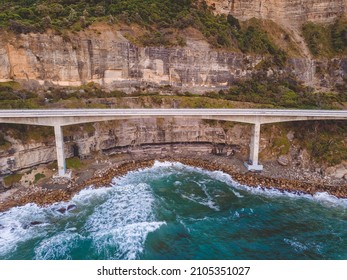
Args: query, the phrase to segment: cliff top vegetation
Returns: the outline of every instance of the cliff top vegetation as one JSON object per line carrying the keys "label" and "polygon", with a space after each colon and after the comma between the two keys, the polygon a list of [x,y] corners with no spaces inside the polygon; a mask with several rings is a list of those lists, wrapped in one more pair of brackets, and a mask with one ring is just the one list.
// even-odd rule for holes
{"label": "cliff top vegetation", "polygon": [[14,1],[0,0],[0,28],[18,33],[28,33],[32,32],[39,33],[51,29],[59,33],[65,30],[73,31],[81,31],[95,22],[102,21],[111,24],[137,24],[146,30],[145,35],[140,37],[136,43],[148,46],[155,45],[167,46],[178,45],[185,46],[185,40],[180,35],[180,31],[189,27],[199,30],[214,48],[225,48],[243,52],[274,56],[276,64],[281,65],[285,62],[286,56],[285,52],[272,41],[259,22],[252,21],[244,25],[231,15],[215,15],[212,7],[208,6],[205,1],[189,0],[125,0],[121,1],[109,0],[89,0],[85,1],[75,0],[20,0]]}

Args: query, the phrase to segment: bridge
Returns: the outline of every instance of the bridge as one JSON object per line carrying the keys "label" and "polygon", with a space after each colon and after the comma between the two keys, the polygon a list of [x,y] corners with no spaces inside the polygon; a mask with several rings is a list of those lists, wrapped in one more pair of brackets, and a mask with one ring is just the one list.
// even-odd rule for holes
{"label": "bridge", "polygon": [[262,124],[286,122],[314,120],[347,120],[347,110],[288,110],[266,109],[46,109],[44,110],[0,110],[0,123],[24,124],[31,125],[50,126],[54,127],[58,168],[58,176],[63,177],[68,176],[66,172],[66,165],[64,153],[64,144],[62,127],[64,126],[94,122],[140,118],[163,118],[167,117],[182,118],[194,118],[210,120],[218,120],[247,123],[252,125],[252,135],[250,141],[250,148],[249,161],[244,164],[249,171],[259,171],[263,170],[263,166],[259,164],[259,150],[260,130]]}

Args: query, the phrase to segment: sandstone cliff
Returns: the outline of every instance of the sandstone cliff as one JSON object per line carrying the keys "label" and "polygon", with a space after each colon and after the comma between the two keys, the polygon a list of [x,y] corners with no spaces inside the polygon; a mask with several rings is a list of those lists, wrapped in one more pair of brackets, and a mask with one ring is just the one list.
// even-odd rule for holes
{"label": "sandstone cliff", "polygon": [[[65,154],[67,158],[77,156],[95,161],[99,158],[98,153],[108,156],[114,155],[125,156],[135,159],[139,156],[143,158],[160,158],[167,155],[181,157],[192,155],[197,156],[205,156],[211,154],[228,156],[223,159],[241,163],[248,158],[251,127],[246,124],[174,118],[149,118],[143,119],[103,122],[94,124],[95,131],[86,132],[75,127],[69,132],[65,130]],[[326,175],[340,179],[346,177],[346,161],[331,167],[315,163],[304,147],[297,140],[300,135],[293,131],[288,131],[275,125],[269,125],[263,129],[260,143],[261,161],[268,166],[264,173],[268,172],[274,176],[280,176],[274,171],[279,166],[276,161],[281,165],[287,166],[295,176],[304,175],[311,180],[322,178]],[[42,141],[24,143],[6,136],[12,144],[11,149],[0,151],[0,175],[4,176],[13,172],[31,170],[41,164],[49,163],[56,160],[55,145],[53,136]]]}
{"label": "sandstone cliff", "polygon": [[229,14],[230,13],[241,20],[246,20],[253,17],[263,19],[269,19],[277,23],[290,26],[298,26],[308,21],[311,21],[317,23],[333,23],[339,16],[347,14],[347,0],[263,0],[206,0],[207,3],[214,6],[217,13]]}
{"label": "sandstone cliff", "polygon": [[[262,0],[207,0],[206,2],[214,7],[216,14],[231,14],[240,20],[247,20],[254,18],[270,20],[281,26],[285,30],[288,32],[300,50],[302,56],[311,59],[311,54],[302,36],[302,32],[301,28],[304,23],[311,22],[321,24],[332,24],[339,18],[347,15],[347,0]],[[310,84],[312,86],[317,86],[317,81]]]}
{"label": "sandstone cliff", "polygon": [[[120,88],[126,90],[130,90],[137,86],[144,86],[148,85],[161,86],[169,85],[196,92],[203,92],[207,90],[230,87],[235,80],[249,77],[258,71],[264,71],[260,64],[265,58],[259,55],[248,55],[237,52],[226,52],[213,49],[199,36],[187,38],[187,46],[171,48],[153,47],[137,47],[126,39],[119,30],[114,30],[106,24],[93,27],[89,29],[67,37],[47,33],[43,34],[24,34],[18,35],[2,34],[0,42],[0,81],[15,80],[25,84],[29,88],[57,85],[62,86],[77,86],[90,82],[96,82],[107,88]],[[329,88],[342,81],[347,76],[347,59],[342,59],[314,61],[308,58],[294,57],[288,59],[285,69],[272,68],[268,71],[268,75],[279,74],[291,75],[310,86]],[[323,72],[316,74],[316,67],[318,63]]]}
{"label": "sandstone cliff", "polygon": [[[201,120],[187,119],[160,119],[151,118],[147,119],[142,119],[123,121],[117,121],[98,123],[94,124],[95,131],[87,133],[82,131],[69,136],[65,136],[65,154],[67,158],[75,156],[88,157],[94,152],[102,151],[107,154],[135,152],[137,151],[143,155],[147,153],[150,155],[156,154],[160,156],[162,149],[171,148],[173,154],[178,154],[186,149],[191,150],[197,145],[195,149],[196,153],[211,153],[214,144],[225,144],[230,145],[222,151],[226,153],[231,153],[231,146],[241,147],[246,155],[250,134],[250,127],[243,125],[236,124],[226,129],[216,123],[210,124]],[[54,137],[45,143],[35,142],[24,144],[17,140],[13,139],[9,139],[12,143],[12,149],[0,152],[0,174],[4,174],[35,166],[44,163],[53,162],[56,158]],[[168,144],[168,147],[152,146],[157,144]],[[183,143],[182,147],[176,148],[181,143]],[[148,148],[140,148],[146,144]]]}

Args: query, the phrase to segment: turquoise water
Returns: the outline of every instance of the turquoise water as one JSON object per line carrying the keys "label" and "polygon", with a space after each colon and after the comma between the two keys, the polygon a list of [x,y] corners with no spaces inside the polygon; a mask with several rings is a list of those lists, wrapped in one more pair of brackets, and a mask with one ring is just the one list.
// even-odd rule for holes
{"label": "turquoise water", "polygon": [[162,163],[156,162],[153,167],[128,173],[126,176],[114,179],[111,187],[95,189],[91,188],[82,191],[69,202],[58,203],[48,207],[39,207],[33,204],[14,208],[0,214],[0,259],[347,259],[347,200],[336,198],[323,193],[313,196],[305,195],[283,194],[274,190],[262,190],[239,185],[228,175],[221,172],[210,172],[176,163]]}

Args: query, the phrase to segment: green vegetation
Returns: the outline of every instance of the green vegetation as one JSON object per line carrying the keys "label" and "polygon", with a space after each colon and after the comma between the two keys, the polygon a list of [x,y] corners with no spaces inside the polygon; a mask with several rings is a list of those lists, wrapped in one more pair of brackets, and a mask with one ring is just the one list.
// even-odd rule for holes
{"label": "green vegetation", "polygon": [[181,108],[232,108],[236,106],[230,102],[226,102],[222,100],[218,100],[211,98],[207,98],[203,96],[175,96],[174,98],[170,97],[165,97],[161,99],[164,101],[169,105],[171,100],[172,101],[171,103],[176,102],[178,107]]}
{"label": "green vegetation", "polygon": [[0,85],[0,109],[6,109],[27,108],[31,109],[38,108],[41,101],[36,93],[31,92],[21,88],[20,84],[16,82],[2,82]]}
{"label": "green vegetation", "polygon": [[3,133],[0,132],[0,151],[5,151],[9,149],[11,145],[5,138]]}
{"label": "green vegetation", "polygon": [[[188,92],[181,93],[170,87],[165,87],[157,89],[165,93],[153,92],[146,89],[140,89],[137,91],[129,94],[116,90],[108,92],[102,89],[100,85],[92,83],[79,87],[73,88],[52,88],[44,93],[37,94],[28,92],[21,89],[18,90],[8,89],[8,92],[0,92],[0,109],[11,108],[33,108],[27,103],[36,104],[34,108],[128,108],[129,104],[136,103],[144,108],[167,107],[174,107],[173,103],[182,108],[230,108],[235,107],[234,102],[249,102],[248,106],[258,107],[279,108],[324,109],[332,109],[342,107],[344,102],[347,102],[347,95],[345,94],[346,83],[337,85],[336,88],[337,93],[323,92],[314,92],[312,88],[305,86],[293,77],[289,76],[275,76],[267,77],[266,73],[261,72],[248,79],[235,81],[232,87],[227,90],[221,90],[218,92],[208,92],[203,95],[199,95]],[[27,131],[30,135],[24,137],[28,140],[41,138],[38,134],[36,128],[32,128],[28,129],[23,126],[17,126],[22,133]],[[54,132],[48,128],[43,134],[44,138],[52,136]],[[93,127],[89,126],[86,131],[90,133],[94,131]],[[17,139],[21,139],[21,135],[12,135]],[[16,103],[18,98],[22,98],[20,103]],[[7,127],[17,128],[12,125]],[[244,106],[241,104],[237,104],[236,106]],[[40,135],[42,130],[40,127]],[[19,104],[23,106],[16,106]]]}
{"label": "green vegetation", "polygon": [[282,77],[278,78],[274,77],[268,77],[262,74],[258,74],[247,80],[242,81],[238,81],[227,91],[220,91],[215,97],[236,101],[249,102],[261,104],[271,104],[275,107],[284,108],[318,109],[335,109],[337,104],[347,101],[347,96],[342,93],[314,93],[312,89],[303,85],[291,77]]}
{"label": "green vegetation", "polygon": [[191,27],[200,31],[211,45],[215,47],[230,48],[247,52],[271,55],[275,57],[274,62],[281,67],[286,58],[285,53],[273,44],[266,33],[260,26],[259,21],[254,19],[244,26],[240,24],[238,20],[232,16],[214,15],[213,8],[207,5],[205,1],[189,0],[126,0],[122,1],[102,0],[90,0],[86,1],[76,0],[20,0],[14,1],[0,0],[0,27],[9,29],[16,33],[43,32],[47,29],[52,29],[68,38],[66,30],[79,31],[98,21],[103,21],[112,24],[135,24],[142,28],[144,34],[128,35],[129,39],[136,43],[148,46],[160,46],[185,45],[185,40],[176,32]]}
{"label": "green vegetation", "polygon": [[84,167],[85,165],[78,157],[74,157],[72,158],[66,159],[66,165],[68,169],[73,169],[78,170]]}
{"label": "green vegetation", "polygon": [[278,135],[274,138],[273,145],[273,149],[275,149],[278,155],[284,155],[288,154],[288,153],[290,149],[290,143],[286,135],[285,134],[283,135]]}
{"label": "green vegetation", "polygon": [[35,173],[34,184],[36,183],[41,179],[46,177],[46,175],[42,173],[37,173],[36,175]]}
{"label": "green vegetation", "polygon": [[293,123],[286,124],[284,123],[280,123],[275,125],[271,124],[263,125],[261,134],[269,136],[269,144],[260,153],[260,158],[265,159],[270,158],[274,156],[276,158],[282,155],[287,155],[290,150],[291,144],[287,136],[287,132],[293,129]]}
{"label": "green vegetation", "polygon": [[316,24],[311,22],[306,23],[303,27],[303,34],[309,48],[311,52],[314,56],[321,57],[332,57],[341,54],[345,54],[347,51],[347,19],[341,18],[333,24],[329,25]]}
{"label": "green vegetation", "polygon": [[[272,57],[265,61],[266,65],[263,65],[263,67],[268,67],[272,65],[276,65],[282,67],[284,66],[287,59],[287,55],[286,52],[276,46],[270,39],[268,35],[261,27],[260,20],[252,19],[248,24],[250,25],[243,31],[236,28],[237,32],[235,34],[238,39],[241,50],[246,53],[253,53],[267,55],[265,54],[270,54]],[[228,16],[229,18],[233,16]]]}
{"label": "green vegetation", "polygon": [[52,127],[40,126],[31,126],[19,124],[2,124],[0,125],[1,131],[2,131],[7,135],[9,135],[15,139],[19,140],[23,143],[29,143],[30,141],[41,142],[46,143],[53,139],[54,135],[53,129]]}
{"label": "green vegetation", "polygon": [[21,85],[17,82],[13,81],[9,81],[7,82],[0,82],[0,92],[19,89],[21,88]]}
{"label": "green vegetation", "polygon": [[17,183],[19,183],[23,176],[23,174],[17,173],[16,174],[12,174],[5,177],[4,177],[3,181],[4,181],[5,186],[11,186]]}
{"label": "green vegetation", "polygon": [[326,163],[331,166],[335,165],[347,160],[347,144],[345,140],[347,135],[346,134],[347,128],[345,122],[341,121],[317,121],[313,122],[305,122],[298,126],[292,127],[295,132],[296,137],[299,139],[300,144],[304,146],[315,160],[320,163]]}

